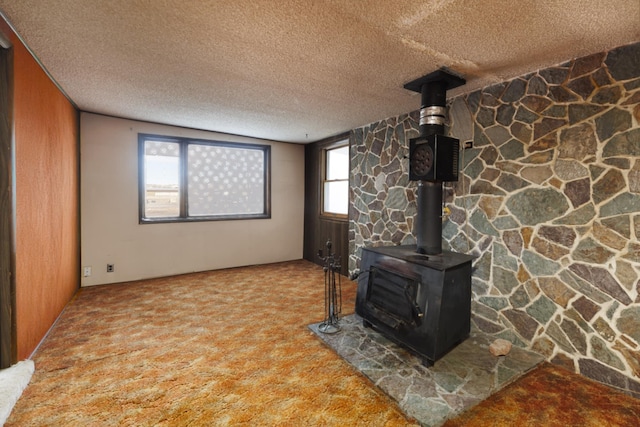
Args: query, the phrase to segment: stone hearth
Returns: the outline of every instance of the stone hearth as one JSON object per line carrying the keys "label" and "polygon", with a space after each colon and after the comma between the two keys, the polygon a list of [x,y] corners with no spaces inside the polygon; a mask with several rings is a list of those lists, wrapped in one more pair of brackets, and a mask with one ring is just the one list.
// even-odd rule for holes
{"label": "stone hearth", "polygon": [[448,419],[477,404],[532,369],[545,359],[540,355],[514,346],[507,356],[496,357],[490,354],[489,346],[495,338],[473,329],[470,337],[429,368],[422,365],[421,359],[371,329],[363,327],[361,318],[354,314],[340,320],[342,330],[335,334],[324,334],[318,331],[318,324],[309,326],[324,342],[395,401],[405,413],[425,426],[438,426]]}

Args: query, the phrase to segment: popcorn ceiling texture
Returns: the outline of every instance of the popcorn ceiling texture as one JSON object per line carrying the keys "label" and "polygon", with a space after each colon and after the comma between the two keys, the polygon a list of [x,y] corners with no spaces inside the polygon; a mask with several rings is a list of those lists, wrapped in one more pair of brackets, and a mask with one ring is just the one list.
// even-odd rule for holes
{"label": "popcorn ceiling texture", "polygon": [[[474,255],[472,319],[478,329],[543,354],[548,360],[640,397],[640,157],[640,42],[583,57],[450,99],[450,134],[464,141],[473,141],[473,148],[464,150],[461,179],[456,183],[445,183],[445,205],[450,211],[443,223],[443,247]],[[350,273],[358,270],[362,246],[414,243],[415,184],[408,181],[408,139],[418,134],[416,111],[353,130],[351,137]]]}
{"label": "popcorn ceiling texture", "polygon": [[467,92],[576,57],[640,40],[640,3],[636,0],[585,0],[577,1],[503,0],[481,1],[455,0],[426,1],[330,0],[189,1],[69,0],[0,0],[0,10],[81,111],[139,120],[289,142],[312,142],[415,109],[417,95],[402,88],[404,84],[444,65],[466,76],[468,84],[458,90]]}

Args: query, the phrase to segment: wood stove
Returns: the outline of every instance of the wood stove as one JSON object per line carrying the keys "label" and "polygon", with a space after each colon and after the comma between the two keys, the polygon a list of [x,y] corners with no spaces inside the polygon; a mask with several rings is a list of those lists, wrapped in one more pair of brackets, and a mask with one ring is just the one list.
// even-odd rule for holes
{"label": "wood stove", "polygon": [[457,139],[444,136],[444,124],[446,117],[446,90],[465,84],[463,79],[441,69],[404,85],[408,89],[421,92],[420,136],[410,140],[410,180],[417,181],[417,215],[415,223],[416,246],[399,246],[363,248],[356,302],[356,313],[362,317],[365,326],[373,327],[391,339],[411,349],[421,357],[426,365],[431,365],[469,335],[471,310],[471,256],[442,250],[442,181],[458,181],[459,143]]}
{"label": "wood stove", "polygon": [[424,255],[416,252],[416,246],[385,246],[363,249],[356,301],[356,311],[366,326],[373,327],[392,340],[407,347],[421,357],[428,367],[469,336],[470,331],[471,293],[471,268],[472,256],[446,251],[438,255]]}

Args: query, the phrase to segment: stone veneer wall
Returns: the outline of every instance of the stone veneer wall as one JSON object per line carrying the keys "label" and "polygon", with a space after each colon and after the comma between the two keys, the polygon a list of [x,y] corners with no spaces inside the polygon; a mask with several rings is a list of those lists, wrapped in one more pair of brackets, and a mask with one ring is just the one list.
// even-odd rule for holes
{"label": "stone veneer wall", "polygon": [[[443,223],[443,247],[475,255],[472,310],[474,327],[543,354],[549,360],[640,397],[640,229],[640,43],[578,59],[450,99],[450,133],[463,141],[473,141],[473,148],[464,150],[461,181],[445,184],[445,202],[449,211]],[[418,134],[417,111],[354,130],[351,136],[350,274],[358,270],[362,246],[416,243],[412,234],[415,212],[415,183],[408,181],[408,140]]]}

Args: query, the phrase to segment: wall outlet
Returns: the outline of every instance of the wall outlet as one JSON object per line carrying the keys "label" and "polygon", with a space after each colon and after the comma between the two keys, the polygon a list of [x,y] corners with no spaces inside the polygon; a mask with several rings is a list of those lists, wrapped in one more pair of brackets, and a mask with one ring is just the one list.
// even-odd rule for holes
{"label": "wall outlet", "polygon": [[86,266],[84,267],[83,268],[83,275],[84,277],[88,277],[91,276],[92,271],[92,267],[90,266]]}
{"label": "wall outlet", "polygon": [[107,273],[109,273],[114,272],[114,264],[107,264]]}

